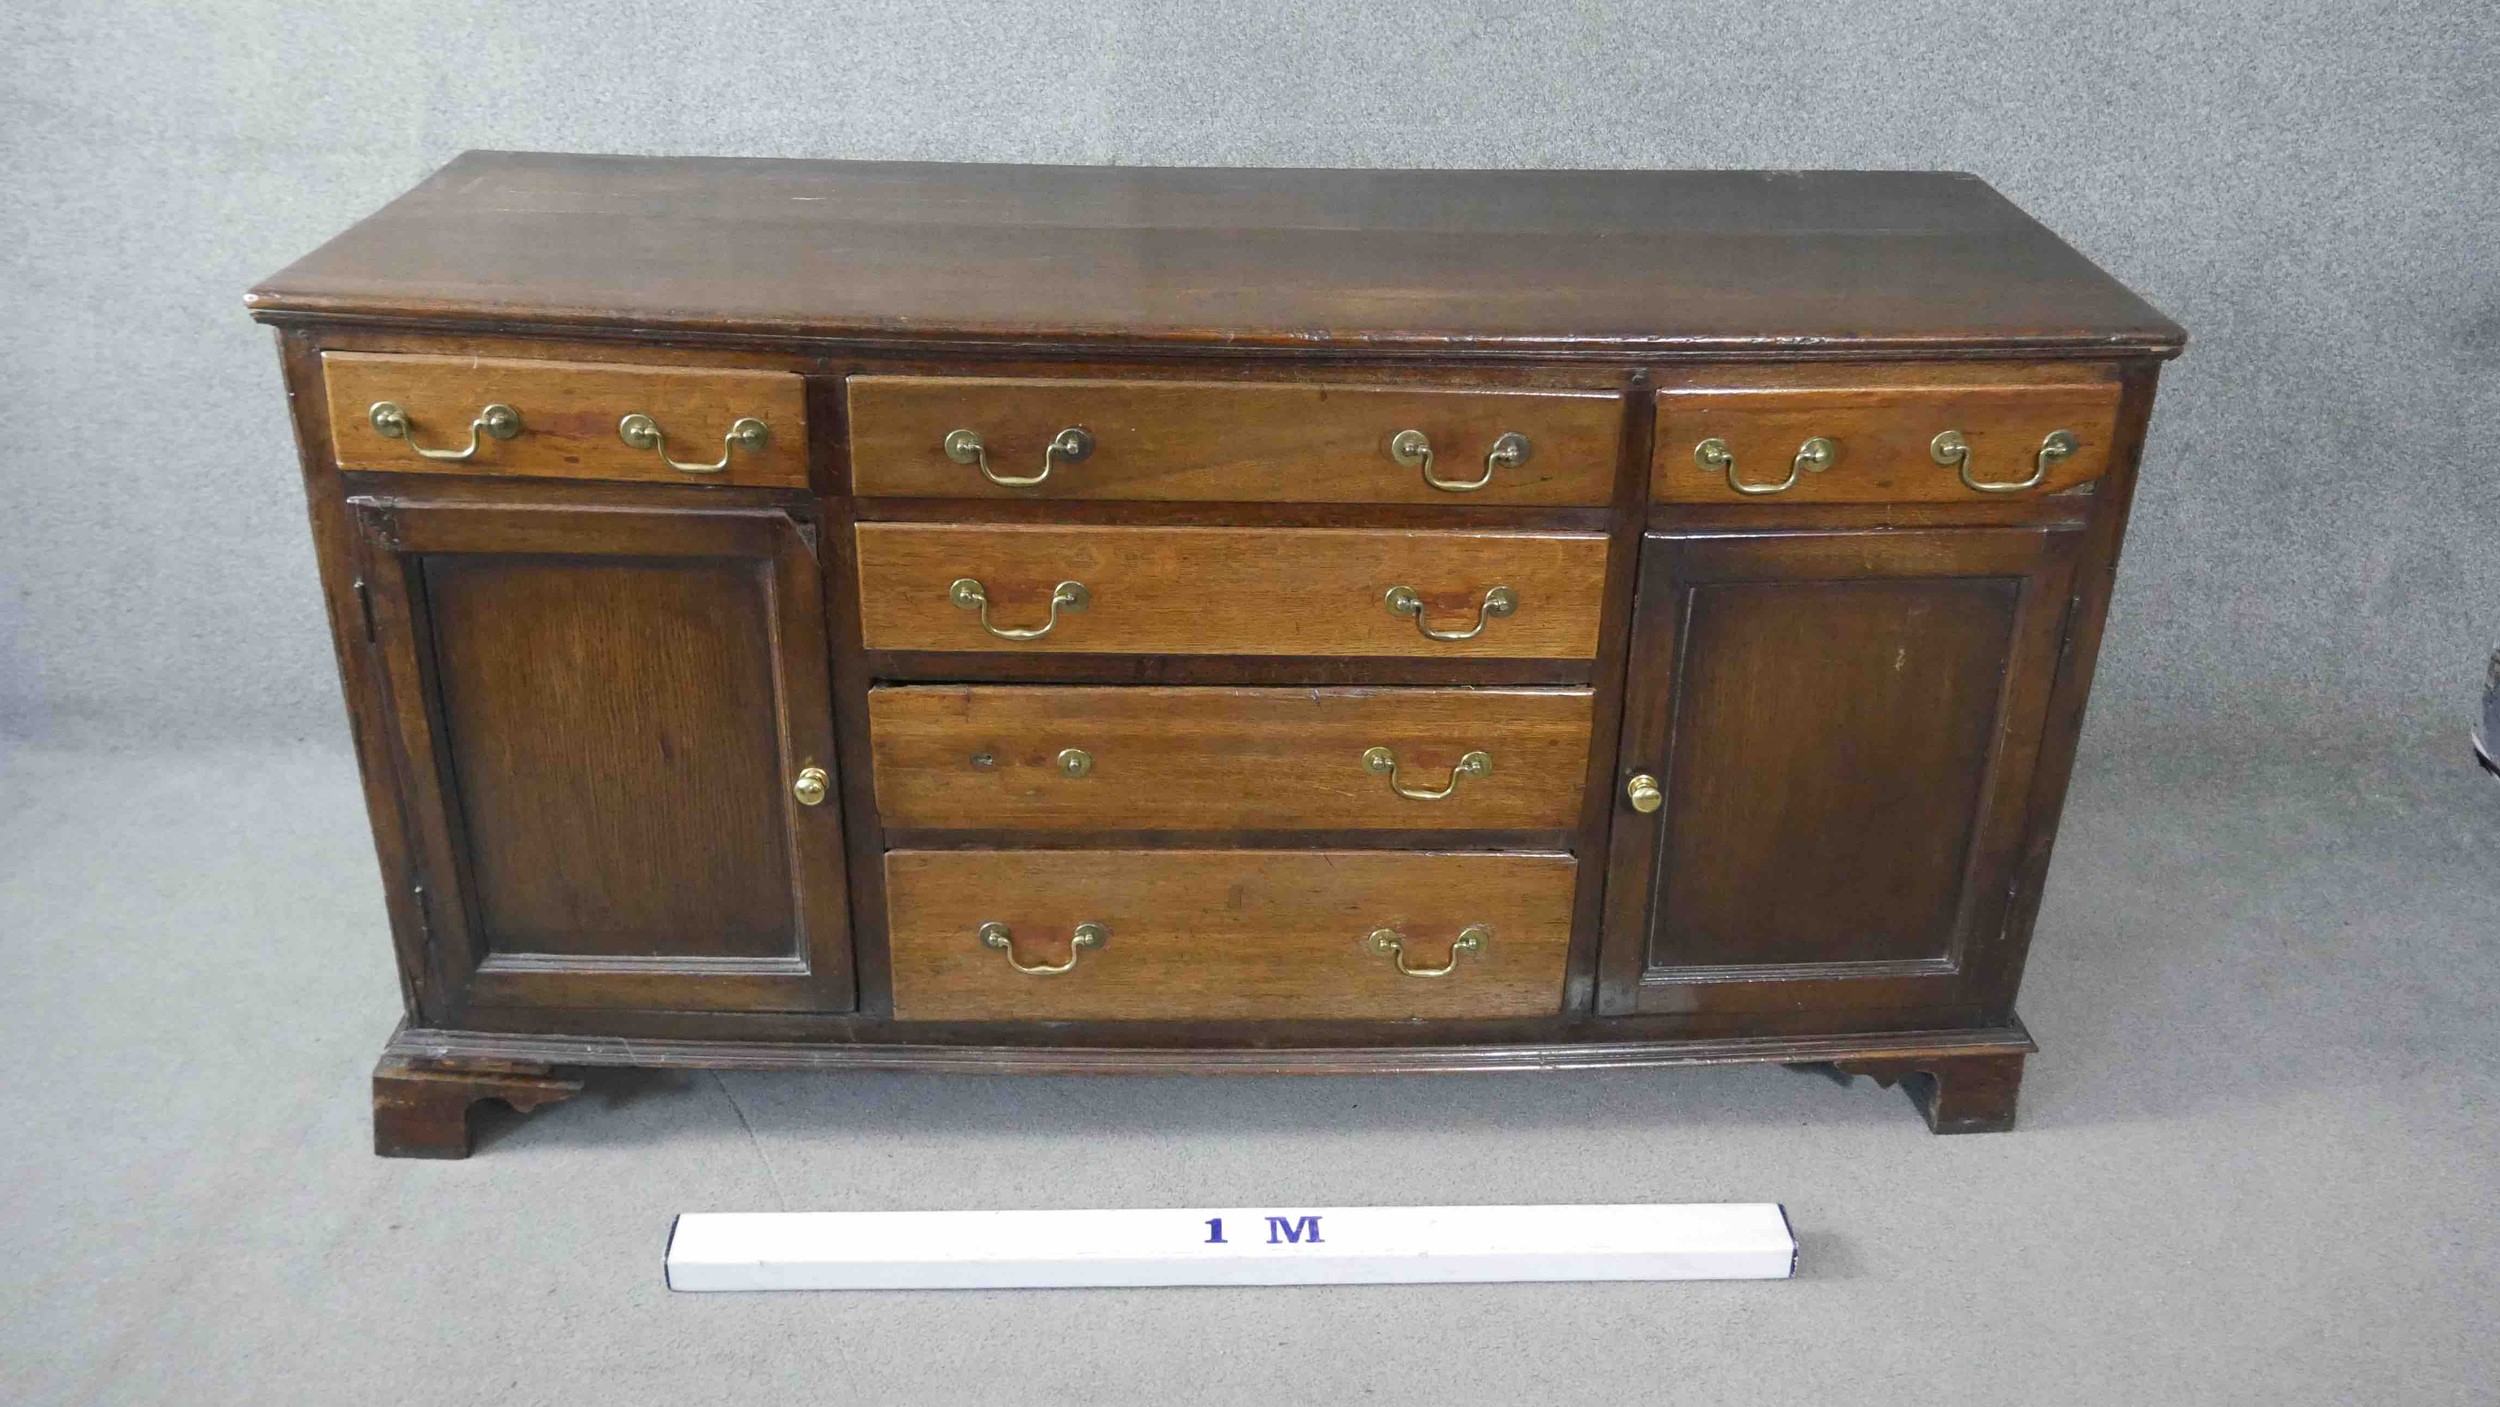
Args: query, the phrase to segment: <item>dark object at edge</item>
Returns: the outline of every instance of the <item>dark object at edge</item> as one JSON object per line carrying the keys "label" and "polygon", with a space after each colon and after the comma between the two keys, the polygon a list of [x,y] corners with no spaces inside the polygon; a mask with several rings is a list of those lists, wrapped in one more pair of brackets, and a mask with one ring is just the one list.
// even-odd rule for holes
{"label": "dark object at edge", "polygon": [[2500,747],[2500,648],[2495,648],[2488,667],[2482,706],[2480,726],[2474,731],[2473,742],[2479,762],[2487,770],[2500,776],[2500,754],[2494,751]]}

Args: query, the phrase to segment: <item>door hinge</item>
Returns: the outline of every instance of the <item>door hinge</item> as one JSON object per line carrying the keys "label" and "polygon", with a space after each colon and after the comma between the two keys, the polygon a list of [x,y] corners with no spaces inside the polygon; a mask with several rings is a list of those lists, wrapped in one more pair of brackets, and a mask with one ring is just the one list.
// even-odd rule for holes
{"label": "door hinge", "polygon": [[358,603],[364,640],[369,644],[377,642],[377,629],[370,588],[365,578],[360,575],[353,580],[353,587]]}
{"label": "door hinge", "polygon": [[427,1019],[440,1019],[442,1013],[434,1009],[437,1003],[448,1001],[444,994],[452,991],[447,964],[433,932],[430,895],[420,879],[411,883],[409,888],[419,947],[408,970],[409,977],[426,989],[412,1011],[421,1006]]}

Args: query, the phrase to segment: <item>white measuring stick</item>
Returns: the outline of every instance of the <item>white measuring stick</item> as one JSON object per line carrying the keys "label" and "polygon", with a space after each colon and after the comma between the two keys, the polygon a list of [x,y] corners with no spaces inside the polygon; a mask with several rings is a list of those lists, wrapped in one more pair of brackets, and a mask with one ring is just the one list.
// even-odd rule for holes
{"label": "white measuring stick", "polygon": [[676,1219],[665,1256],[667,1285],[681,1291],[1732,1279],[1782,1279],[1793,1275],[1797,1244],[1780,1204],[1739,1204],[966,1211],[855,1213],[687,1213]]}

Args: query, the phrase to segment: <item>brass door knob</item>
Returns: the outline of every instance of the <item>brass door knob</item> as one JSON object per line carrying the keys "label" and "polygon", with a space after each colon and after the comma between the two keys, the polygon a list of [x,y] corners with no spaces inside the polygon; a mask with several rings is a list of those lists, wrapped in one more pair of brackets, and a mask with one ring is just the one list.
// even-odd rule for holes
{"label": "brass door knob", "polygon": [[1659,810],[1663,803],[1663,794],[1656,779],[1651,775],[1644,773],[1631,777],[1626,785],[1627,799],[1636,811],[1645,814],[1653,813]]}
{"label": "brass door knob", "polygon": [[800,804],[813,807],[823,802],[828,792],[829,776],[825,770],[812,766],[804,769],[799,773],[792,786],[793,795]]}

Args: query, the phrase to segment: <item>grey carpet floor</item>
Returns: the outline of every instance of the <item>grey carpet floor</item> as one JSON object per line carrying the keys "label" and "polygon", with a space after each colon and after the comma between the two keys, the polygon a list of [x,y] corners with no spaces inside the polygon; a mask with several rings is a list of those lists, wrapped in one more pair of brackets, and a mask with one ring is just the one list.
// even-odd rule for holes
{"label": "grey carpet floor", "polygon": [[[617,1076],[536,1117],[488,1119],[477,1158],[448,1165],[370,1156],[365,1076],[396,1011],[371,854],[348,763],[316,746],[183,760],[16,750],[0,758],[0,1186],[8,1248],[0,1283],[0,1399],[12,1403],[1406,1402],[1951,1403],[2491,1402],[2499,1391],[2500,1170],[2491,1117],[2500,1066],[2500,784],[2470,770],[2457,739],[2351,758],[2226,759],[2162,738],[2085,749],[2022,1007],[2040,1042],[2013,1135],[1934,1139],[1898,1094],[1772,1069],[1374,1080]],[[1800,1278],[1788,1283],[672,1296],[659,1281],[664,1230],[680,1210],[1765,1199],[1787,1202],[1804,1244]]]}

